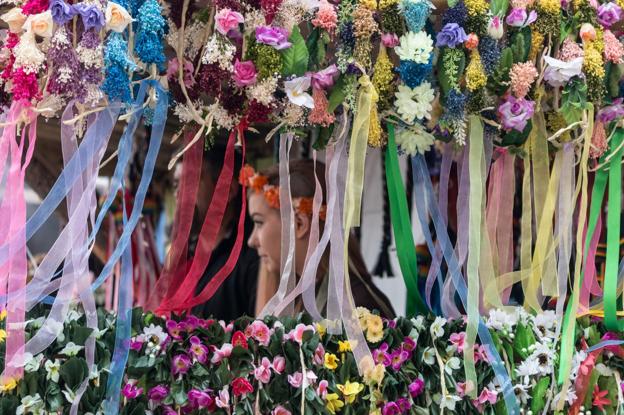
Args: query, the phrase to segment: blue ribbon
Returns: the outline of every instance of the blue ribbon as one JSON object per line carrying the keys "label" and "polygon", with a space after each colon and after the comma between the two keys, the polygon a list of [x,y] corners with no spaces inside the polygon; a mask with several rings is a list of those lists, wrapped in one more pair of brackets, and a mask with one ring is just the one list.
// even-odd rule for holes
{"label": "blue ribbon", "polygon": [[[435,247],[428,227],[427,208],[429,210],[444,257],[448,265],[449,271],[465,310],[467,298],[467,289],[465,281],[461,274],[460,267],[454,252],[446,227],[439,210],[426,164],[423,156],[419,154],[412,158],[414,193],[424,197],[416,197],[418,218],[430,251],[434,252]],[[493,370],[501,386],[508,414],[515,415],[521,414],[510,378],[497,350],[494,346],[493,340],[489,331],[480,318],[478,329],[479,336],[488,351]]]}
{"label": "blue ribbon", "polygon": [[[121,278],[119,286],[120,290],[118,300],[118,314],[116,324],[116,333],[114,350],[107,385],[105,405],[105,415],[116,415],[119,411],[119,406],[121,386],[129,352],[129,342],[131,334],[133,292],[132,252],[131,245],[125,247],[121,260]],[[123,210],[123,216],[124,230],[127,225],[127,215],[124,198],[122,202]]]}

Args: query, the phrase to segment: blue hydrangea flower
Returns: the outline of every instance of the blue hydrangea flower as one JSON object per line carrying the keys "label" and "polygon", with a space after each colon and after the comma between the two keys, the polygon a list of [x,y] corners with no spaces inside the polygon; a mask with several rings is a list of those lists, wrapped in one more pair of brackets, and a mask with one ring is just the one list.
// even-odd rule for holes
{"label": "blue hydrangea flower", "polygon": [[399,66],[396,70],[405,84],[411,88],[414,88],[419,85],[428,78],[432,71],[432,56],[427,64],[422,64],[412,61],[401,60]]}
{"label": "blue hydrangea flower", "polygon": [[146,0],[140,8],[137,17],[137,30],[134,50],[141,61],[147,64],[156,64],[161,72],[165,69],[164,64],[166,60],[164,54],[163,45],[164,29],[166,23],[162,15],[161,7],[156,0]]}
{"label": "blue hydrangea flower", "polygon": [[427,0],[403,0],[400,5],[407,25],[410,31],[415,32],[421,31],[425,25],[428,18],[431,12],[431,3]]}

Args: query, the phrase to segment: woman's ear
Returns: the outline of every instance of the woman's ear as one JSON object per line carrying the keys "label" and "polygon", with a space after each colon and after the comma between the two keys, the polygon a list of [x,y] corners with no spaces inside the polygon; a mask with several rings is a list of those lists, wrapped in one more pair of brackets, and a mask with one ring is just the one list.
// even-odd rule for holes
{"label": "woman's ear", "polygon": [[308,237],[311,227],[311,219],[307,214],[296,213],[295,218],[295,237],[298,239],[303,239]]}

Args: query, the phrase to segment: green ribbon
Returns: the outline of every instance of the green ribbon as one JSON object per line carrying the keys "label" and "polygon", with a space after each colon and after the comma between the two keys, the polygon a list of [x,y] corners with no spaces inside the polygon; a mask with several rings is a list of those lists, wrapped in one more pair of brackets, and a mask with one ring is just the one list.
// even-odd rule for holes
{"label": "green ribbon", "polygon": [[429,310],[422,298],[418,289],[418,273],[416,252],[410,220],[404,186],[399,166],[393,125],[388,123],[388,143],[385,158],[385,170],[392,225],[396,243],[398,260],[407,290],[406,316],[410,317],[416,313],[423,314],[428,314]]}

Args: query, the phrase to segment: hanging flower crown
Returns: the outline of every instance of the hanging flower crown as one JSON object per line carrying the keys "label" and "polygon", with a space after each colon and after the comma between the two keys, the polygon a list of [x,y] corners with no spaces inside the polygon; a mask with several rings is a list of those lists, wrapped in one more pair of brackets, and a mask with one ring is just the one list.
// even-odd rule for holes
{"label": "hanging flower crown", "polygon": [[[280,209],[279,187],[274,185],[270,185],[267,176],[257,173],[253,167],[249,165],[245,165],[241,170],[239,176],[239,183],[244,186],[251,189],[255,193],[262,193],[270,207],[276,209]],[[297,197],[293,199],[293,205],[295,212],[310,216],[313,214],[313,198],[307,197]],[[326,215],[326,205],[322,204],[319,213],[319,218],[324,222]]]}

